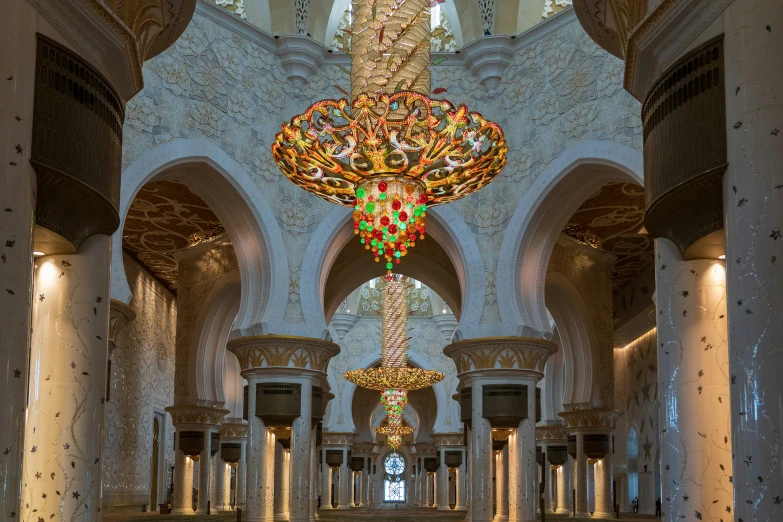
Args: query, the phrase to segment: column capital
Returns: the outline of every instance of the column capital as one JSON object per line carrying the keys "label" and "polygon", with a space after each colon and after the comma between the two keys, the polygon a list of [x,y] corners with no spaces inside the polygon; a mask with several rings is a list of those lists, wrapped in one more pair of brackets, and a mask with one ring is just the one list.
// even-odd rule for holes
{"label": "column capital", "polygon": [[271,335],[250,336],[233,339],[227,343],[227,349],[237,356],[243,375],[248,373],[252,374],[260,370],[285,369],[295,369],[315,371],[326,375],[329,360],[341,352],[339,346],[332,342],[321,339],[293,336]]}
{"label": "column capital", "polygon": [[369,442],[362,442],[358,443],[353,443],[351,448],[354,456],[359,456],[358,454],[372,455],[373,453],[377,453],[378,446],[374,443]]}
{"label": "column capital", "polygon": [[412,453],[418,457],[422,457],[428,455],[435,455],[437,452],[437,447],[433,444],[417,443],[413,445],[413,451]]}
{"label": "column capital", "polygon": [[464,447],[464,433],[460,432],[456,432],[454,433],[433,433],[432,438],[434,439],[436,448],[443,448]]}
{"label": "column capital", "polygon": [[548,426],[538,426],[535,428],[536,432],[536,441],[544,443],[563,443],[567,441],[568,433],[566,426],[562,425],[550,425]]}
{"label": "column capital", "polygon": [[323,432],[322,441],[323,446],[351,446],[356,435],[355,433],[349,432]]}
{"label": "column capital", "polygon": [[219,431],[222,440],[224,439],[243,439],[247,437],[248,423],[227,422],[222,424],[221,425]]}
{"label": "column capital", "polygon": [[613,431],[616,426],[616,421],[620,414],[620,411],[601,408],[595,408],[593,409],[575,410],[565,411],[558,414],[565,420],[567,429],[569,433],[576,432],[588,432],[607,433]]}
{"label": "column capital", "polygon": [[497,370],[535,372],[542,375],[547,359],[558,350],[556,343],[544,339],[521,337],[489,337],[458,341],[447,346],[443,349],[444,354],[453,359],[456,365],[458,375],[481,370]]}
{"label": "column capital", "polygon": [[117,340],[124,327],[136,318],[136,312],[128,305],[115,299],[111,299],[110,304],[109,333],[109,349],[111,353],[117,347]]}
{"label": "column capital", "polygon": [[231,411],[230,410],[219,408],[204,406],[186,405],[188,406],[172,406],[164,409],[172,416],[173,422],[176,428],[180,425],[191,425],[187,427],[195,428],[199,427],[205,430],[210,430],[216,428],[220,428],[222,418]]}

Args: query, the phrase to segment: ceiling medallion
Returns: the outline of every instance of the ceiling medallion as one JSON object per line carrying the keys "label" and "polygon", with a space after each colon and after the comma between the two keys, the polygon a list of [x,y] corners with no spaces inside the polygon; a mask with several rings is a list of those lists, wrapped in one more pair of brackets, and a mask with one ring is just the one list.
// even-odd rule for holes
{"label": "ceiling medallion", "polygon": [[387,416],[386,423],[375,428],[376,432],[387,436],[387,440],[392,449],[396,450],[402,442],[402,436],[414,432],[414,428],[403,425],[402,417],[404,408],[408,401],[408,391],[427,387],[443,380],[444,374],[434,371],[408,367],[407,352],[408,347],[407,326],[408,311],[405,290],[405,283],[401,275],[396,274],[388,276],[388,281],[383,289],[381,346],[381,368],[353,370],[344,374],[344,378],[361,387],[382,391],[381,400]]}
{"label": "ceiling medallion", "polygon": [[501,127],[463,105],[455,106],[445,100],[429,98],[430,30],[429,0],[369,0],[356,3],[352,34],[351,102],[347,99],[319,101],[283,126],[271,149],[276,162],[290,180],[306,190],[326,200],[353,208],[354,231],[376,260],[385,259],[388,276],[418,239],[424,239],[427,208],[459,199],[478,190],[493,180],[505,165],[507,147]]}

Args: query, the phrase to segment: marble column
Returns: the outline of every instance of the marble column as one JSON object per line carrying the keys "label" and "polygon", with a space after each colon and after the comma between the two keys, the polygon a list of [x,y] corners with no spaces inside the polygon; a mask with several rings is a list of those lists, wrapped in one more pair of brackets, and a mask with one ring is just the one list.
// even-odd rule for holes
{"label": "marble column", "polygon": [[321,452],[322,458],[321,462],[322,476],[322,498],[321,509],[325,509],[329,510],[333,508],[331,501],[332,489],[332,469],[326,464],[326,450],[324,447]]}
{"label": "marble column", "polygon": [[311,446],[312,450],[310,454],[310,462],[312,486],[311,491],[310,514],[310,520],[319,520],[320,516],[317,511],[318,499],[321,494],[320,488],[319,461],[320,452],[317,445],[317,436],[316,429],[314,426],[311,430]]}
{"label": "marble column", "polygon": [[353,485],[352,473],[348,465],[348,448],[343,448],[343,461],[339,469],[339,499],[337,509],[349,509],[351,505]]}
{"label": "marble column", "polygon": [[235,507],[245,510],[246,500],[247,451],[247,438],[241,442],[241,454],[239,462],[237,464],[235,476],[236,476],[235,495]]}
{"label": "marble column", "polygon": [[249,413],[246,488],[246,517],[249,522],[270,522],[274,520],[274,495],[269,490],[267,483],[271,477],[273,481],[274,470],[272,465],[272,477],[269,476],[269,464],[274,462],[274,450],[268,452],[269,446],[268,440],[275,438],[266,428],[262,419],[255,415],[256,407],[256,387],[259,382],[259,376],[249,374],[244,377],[248,380],[249,389],[248,398],[248,409]]}
{"label": "marble column", "polygon": [[553,505],[553,491],[554,489],[553,484],[551,464],[549,460],[548,444],[542,444],[542,451],[544,452],[545,458],[544,464],[541,469],[542,478],[546,476],[546,481],[543,492],[543,501],[546,512],[553,515],[555,512]]}
{"label": "marble column", "polygon": [[312,487],[311,466],[311,452],[315,450],[311,437],[312,423],[312,399],[313,377],[304,376],[288,379],[289,382],[298,382],[301,386],[301,395],[300,416],[294,420],[291,437],[290,460],[291,464],[290,469],[289,489],[290,501],[289,505],[290,522],[309,522],[311,515]]}
{"label": "marble column", "polygon": [[432,507],[433,500],[432,499],[432,485],[433,483],[432,478],[432,474],[426,471],[425,478],[425,507]]}
{"label": "marble column", "polygon": [[536,458],[535,423],[535,413],[536,409],[535,394],[536,382],[542,377],[532,374],[519,378],[518,383],[527,386],[528,392],[527,417],[520,422],[515,433],[509,436],[509,520],[513,522],[535,522],[538,500],[538,468]]}
{"label": "marble column", "polygon": [[[21,519],[34,520],[43,514],[84,521],[99,520],[101,500],[101,466],[107,362],[108,358],[110,237],[96,234],[84,242],[77,254],[49,256],[37,259],[34,287],[33,329],[31,355],[31,372],[25,448]],[[23,351],[26,343],[16,348]]]}
{"label": "marble column", "polygon": [[211,490],[210,486],[211,482],[211,430],[204,430],[204,445],[202,450],[199,455],[198,478],[198,491],[199,491],[196,515],[206,515],[208,511],[208,504],[211,499]]}
{"label": "marble column", "polygon": [[460,511],[466,510],[467,506],[466,470],[466,462],[467,458],[465,449],[462,449],[462,462],[458,468],[455,475],[456,487],[456,501],[455,510]]}
{"label": "marble column", "polygon": [[276,442],[275,446],[274,459],[275,474],[274,479],[274,521],[283,521],[287,520],[287,507],[285,490],[288,489],[286,483],[290,476],[287,467],[290,463],[286,456],[286,451],[280,442]]}
{"label": "marble column", "polygon": [[[614,501],[612,488],[613,476],[613,471],[612,452],[610,447],[610,451],[594,465],[595,469],[595,477],[594,481],[595,495],[595,509],[593,516],[597,518],[610,518],[614,517]],[[611,444],[611,434],[609,434],[610,442]]]}
{"label": "marble column", "polygon": [[569,455],[567,458],[567,462],[557,468],[557,507],[556,514],[569,514],[572,512],[571,499],[572,494],[571,475],[571,471],[574,465],[573,459]]}
{"label": "marble column", "polygon": [[213,468],[212,472],[213,476],[213,500],[211,506],[213,512],[216,513],[227,510],[227,486],[226,473],[228,466],[221,457],[220,450],[217,453],[213,458]]}
{"label": "marble column", "polygon": [[416,484],[417,506],[426,506],[426,502],[425,493],[426,490],[424,482],[423,458],[419,457],[417,460],[417,479]]}
{"label": "marble column", "polygon": [[[729,398],[730,386],[727,335],[726,277],[724,263],[718,260],[683,261],[676,247],[668,239],[656,239],[656,282],[657,294],[659,387],[661,399],[661,457],[662,509],[665,521],[674,521],[692,514],[695,505],[701,506],[702,516],[713,517],[728,516],[725,508],[741,504],[732,500],[732,459]],[[747,467],[741,452],[734,454],[741,464],[733,469]],[[746,308],[752,311],[752,305],[745,302]],[[758,520],[751,515],[745,520]]]}
{"label": "marble column", "polygon": [[576,517],[590,517],[588,501],[588,469],[587,456],[584,452],[584,434],[581,432],[576,433],[577,453],[574,479],[576,492]]}
{"label": "marble column", "polygon": [[[365,503],[368,507],[373,505],[372,490],[372,460],[368,457],[366,460],[365,470],[366,468],[365,479],[365,486],[366,494]],[[407,494],[410,496],[410,493]]]}
{"label": "marble column", "polygon": [[495,516],[494,518],[495,522],[509,522],[509,444],[505,444],[501,451],[496,452],[495,457],[495,483],[497,504]]}
{"label": "marble column", "polygon": [[179,439],[179,429],[175,434],[175,458],[174,481],[174,488],[172,506],[172,514],[179,515],[188,514],[193,514],[192,505],[193,465],[193,461],[180,450]]}
{"label": "marble column", "polygon": [[472,484],[472,490],[470,516],[471,522],[490,522],[493,518],[492,473],[491,461],[492,457],[492,448],[491,427],[489,421],[483,417],[483,407],[482,384],[474,378],[469,384],[472,388],[472,426],[469,443],[471,448],[472,457],[471,464],[472,471],[470,479]]}
{"label": "marble column", "polygon": [[[724,177],[723,199],[727,241],[729,365],[733,452],[736,464],[733,468],[734,514],[736,520],[777,520],[783,517],[783,444],[783,380],[780,375],[783,364],[783,236],[783,171],[783,99],[781,35],[775,28],[783,26],[783,12],[779,3],[760,0],[736,0],[725,10],[723,24],[725,59],[726,114],[728,167]],[[721,464],[726,460],[722,446],[719,451]],[[719,505],[730,499],[722,494]]]}
{"label": "marble column", "polygon": [[0,446],[3,460],[0,469],[0,512],[3,518],[13,519],[20,516],[23,456],[25,445],[25,420],[28,392],[32,296],[33,252],[32,234],[35,214],[36,175],[29,161],[30,157],[34,102],[36,61],[36,29],[37,15],[31,3],[21,0],[14,0],[3,4],[3,15],[0,19],[0,34],[3,34],[3,60],[0,66],[0,126],[0,210],[2,217],[0,228],[0,318],[0,392],[2,399],[0,430]]}
{"label": "marble column", "polygon": [[438,503],[438,510],[450,510],[448,498],[448,468],[445,459],[445,454],[446,450],[443,448],[438,449],[440,463],[438,471],[437,487]]}

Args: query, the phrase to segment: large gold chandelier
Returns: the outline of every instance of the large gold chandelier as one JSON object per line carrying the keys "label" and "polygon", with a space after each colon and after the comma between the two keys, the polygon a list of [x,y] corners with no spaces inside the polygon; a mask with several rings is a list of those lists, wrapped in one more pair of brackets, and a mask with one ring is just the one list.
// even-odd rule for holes
{"label": "large gold chandelier", "polygon": [[407,352],[408,347],[407,326],[407,303],[405,293],[405,283],[401,275],[395,274],[386,278],[382,301],[381,368],[352,370],[346,373],[343,377],[361,387],[381,391],[381,400],[387,416],[386,423],[374,429],[379,433],[386,436],[390,446],[395,449],[401,444],[403,436],[414,432],[413,427],[403,425],[402,416],[404,408],[408,401],[408,391],[431,386],[444,378],[443,374],[435,371],[408,367]]}
{"label": "large gold chandelier", "polygon": [[489,183],[505,165],[507,148],[501,128],[461,104],[455,108],[449,101],[430,99],[430,23],[429,0],[356,0],[353,5],[351,80],[351,101],[345,99],[319,101],[284,125],[271,148],[275,161],[290,180],[312,193],[329,201],[351,207],[355,232],[377,261],[384,257],[388,275],[415,243],[424,238],[427,208],[464,197]]}

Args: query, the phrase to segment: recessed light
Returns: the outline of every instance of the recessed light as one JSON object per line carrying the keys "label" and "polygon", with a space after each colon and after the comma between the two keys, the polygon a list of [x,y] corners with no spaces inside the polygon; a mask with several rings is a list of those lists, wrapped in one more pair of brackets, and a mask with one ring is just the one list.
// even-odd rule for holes
{"label": "recessed light", "polygon": [[45,252],[39,251],[35,251],[34,250],[33,255],[37,257],[44,256],[46,255]]}
{"label": "recessed light", "polygon": [[718,259],[723,260],[725,260],[726,256],[725,254],[722,254],[718,256]]}

